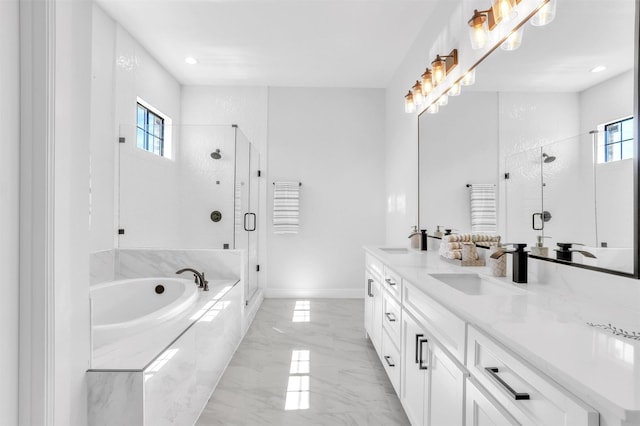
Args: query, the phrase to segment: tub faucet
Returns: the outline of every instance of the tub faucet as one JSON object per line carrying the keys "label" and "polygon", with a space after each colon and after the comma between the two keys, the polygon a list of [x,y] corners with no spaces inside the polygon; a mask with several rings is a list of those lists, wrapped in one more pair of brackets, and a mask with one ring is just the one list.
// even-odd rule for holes
{"label": "tub faucet", "polygon": [[194,277],[194,281],[199,288],[203,289],[203,291],[209,291],[208,282],[205,278],[205,274],[203,270],[203,272],[198,272],[197,270],[190,268],[185,268],[177,271],[176,270],[176,274],[181,274],[188,271],[188,272],[192,272]]}
{"label": "tub faucet", "polygon": [[579,243],[556,243],[559,248],[555,249],[556,253],[556,257],[558,260],[573,261],[572,256],[574,252],[579,253],[588,258],[596,258],[596,256],[588,251],[575,249],[572,248],[573,245],[584,245]]}
{"label": "tub faucet", "polygon": [[526,244],[522,243],[506,243],[503,245],[510,245],[514,247],[514,250],[499,249],[489,256],[494,259],[497,259],[508,253],[513,254],[512,273],[512,280],[517,283],[527,283],[528,267],[528,252],[525,251]]}

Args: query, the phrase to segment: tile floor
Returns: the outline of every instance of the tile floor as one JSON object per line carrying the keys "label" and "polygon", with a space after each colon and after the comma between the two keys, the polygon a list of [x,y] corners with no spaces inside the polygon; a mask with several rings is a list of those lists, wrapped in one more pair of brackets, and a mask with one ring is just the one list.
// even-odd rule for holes
{"label": "tile floor", "polygon": [[253,323],[199,419],[196,426],[328,425],[393,425],[410,425],[370,341],[365,336],[363,322],[363,300],[317,299],[304,300],[282,299],[265,299]]}

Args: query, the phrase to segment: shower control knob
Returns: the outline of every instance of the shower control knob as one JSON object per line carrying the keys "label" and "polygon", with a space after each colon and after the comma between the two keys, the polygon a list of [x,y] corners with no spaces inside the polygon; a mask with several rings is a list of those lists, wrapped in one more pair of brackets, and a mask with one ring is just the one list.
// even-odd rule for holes
{"label": "shower control knob", "polygon": [[221,221],[222,217],[222,213],[221,212],[216,210],[211,213],[210,216],[211,221],[216,222],[217,222]]}

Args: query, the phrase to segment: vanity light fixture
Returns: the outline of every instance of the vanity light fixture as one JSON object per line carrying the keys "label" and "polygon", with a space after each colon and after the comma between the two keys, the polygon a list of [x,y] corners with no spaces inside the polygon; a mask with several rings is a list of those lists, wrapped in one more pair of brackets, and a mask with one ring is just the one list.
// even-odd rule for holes
{"label": "vanity light fixture", "polygon": [[470,86],[474,84],[475,83],[476,75],[476,69],[474,68],[466,72],[460,81],[461,86]]}
{"label": "vanity light fixture", "polygon": [[412,86],[413,101],[416,107],[420,107],[424,104],[425,99],[423,95],[422,86],[419,80],[416,80],[416,81],[413,87]]}
{"label": "vanity light fixture", "polygon": [[405,96],[405,113],[412,113],[416,111],[416,107],[413,99],[413,95],[411,91],[409,91]]}
{"label": "vanity light fixture", "polygon": [[430,114],[434,114],[438,113],[439,109],[439,107],[437,103],[434,103],[428,107],[426,111]]}
{"label": "vanity light fixture", "polygon": [[524,29],[525,28],[521,27],[520,28],[512,32],[501,45],[501,48],[506,51],[511,51],[515,50],[519,48],[522,42],[522,40]]}
{"label": "vanity light fixture", "polygon": [[471,45],[472,49],[476,50],[484,48],[489,38],[489,31],[493,30],[497,24],[494,14],[493,8],[481,11],[475,9],[472,17],[468,22],[470,34]]}
{"label": "vanity light fixture", "polygon": [[431,63],[432,67],[431,73],[432,75],[432,82],[434,87],[441,83],[449,72],[458,64],[458,53],[457,49],[453,49],[449,55],[437,55],[435,60]]}
{"label": "vanity light fixture", "polygon": [[530,21],[533,26],[542,26],[547,25],[552,22],[555,18],[556,12],[556,8],[557,0],[550,0],[540,8],[536,14],[532,17]]}
{"label": "vanity light fixture", "polygon": [[186,63],[190,65],[196,65],[198,62],[196,58],[192,57],[186,57],[185,60]]}
{"label": "vanity light fixture", "polygon": [[446,106],[448,103],[448,93],[445,93],[441,95],[436,102],[438,106]]}
{"label": "vanity light fixture", "polygon": [[432,91],[433,87],[432,78],[432,73],[431,71],[428,67],[423,74],[421,76],[422,92],[424,97],[425,97]]}

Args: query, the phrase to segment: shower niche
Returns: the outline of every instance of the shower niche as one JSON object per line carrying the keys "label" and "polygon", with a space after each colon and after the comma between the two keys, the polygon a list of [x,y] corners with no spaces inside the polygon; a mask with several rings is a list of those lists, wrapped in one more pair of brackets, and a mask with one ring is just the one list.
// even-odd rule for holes
{"label": "shower niche", "polygon": [[140,130],[134,125],[120,126],[119,160],[117,165],[118,195],[116,202],[118,225],[116,247],[123,249],[242,249],[246,257],[244,265],[246,299],[250,299],[258,286],[257,274],[258,262],[258,227],[260,192],[259,175],[260,153],[236,125],[191,125],[165,126],[163,134],[163,149],[147,150],[141,140]]}

